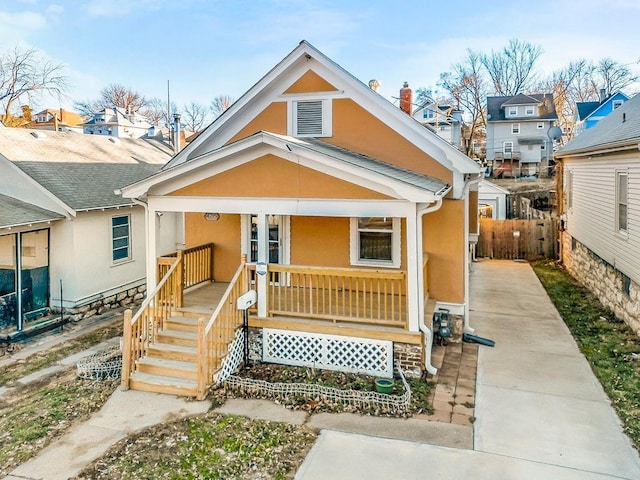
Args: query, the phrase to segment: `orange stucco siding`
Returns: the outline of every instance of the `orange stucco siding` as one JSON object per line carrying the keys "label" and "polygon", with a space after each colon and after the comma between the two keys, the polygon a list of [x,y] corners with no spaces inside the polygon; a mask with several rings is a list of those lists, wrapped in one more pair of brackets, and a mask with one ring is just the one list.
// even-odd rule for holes
{"label": "orange stucco siding", "polygon": [[464,227],[464,200],[444,200],[442,207],[437,211],[423,216],[423,239],[424,251],[429,254],[428,277],[430,296],[441,301],[459,303],[464,302],[464,256],[465,250]]}
{"label": "orange stucco siding", "polygon": [[186,213],[185,218],[185,237],[186,249],[208,243],[214,243],[214,281],[229,282],[232,278],[240,264],[241,252],[241,216],[234,214],[223,214],[218,221],[206,221],[202,213]]}
{"label": "orange stucco siding", "polygon": [[273,102],[244,127],[226,143],[232,143],[260,131],[265,131],[285,135],[287,132],[287,102]]}
{"label": "orange stucco siding", "polygon": [[331,84],[312,70],[309,70],[292,84],[284,93],[288,94],[303,93],[335,91],[337,91],[336,87]]}
{"label": "orange stucco siding", "polygon": [[206,196],[239,197],[290,198],[331,198],[354,199],[383,199],[389,197],[348,182],[340,180],[273,155],[266,155],[255,160],[173,192],[171,195]]}
{"label": "orange stucco siding", "polygon": [[333,104],[333,136],[324,140],[356,152],[362,153],[377,159],[437,178],[451,185],[453,180],[451,171],[429,156],[410,142],[368,112],[351,99],[334,99]]}

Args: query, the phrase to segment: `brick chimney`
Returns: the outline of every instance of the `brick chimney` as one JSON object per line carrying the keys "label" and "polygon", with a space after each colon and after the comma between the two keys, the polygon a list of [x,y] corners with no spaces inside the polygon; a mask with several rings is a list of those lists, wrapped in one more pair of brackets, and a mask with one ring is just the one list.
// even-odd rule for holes
{"label": "brick chimney", "polygon": [[409,86],[408,82],[405,81],[403,86],[400,90],[400,109],[407,113],[408,115],[412,115],[412,91]]}

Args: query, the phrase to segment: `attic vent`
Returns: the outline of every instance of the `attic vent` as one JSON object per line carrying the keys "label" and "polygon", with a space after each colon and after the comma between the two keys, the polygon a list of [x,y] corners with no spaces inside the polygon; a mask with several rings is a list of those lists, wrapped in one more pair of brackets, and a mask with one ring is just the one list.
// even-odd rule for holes
{"label": "attic vent", "polygon": [[34,131],[29,133],[34,137],[38,139],[42,139],[47,137],[46,136],[43,132],[38,131]]}
{"label": "attic vent", "polygon": [[323,102],[320,100],[315,100],[313,101],[300,101],[296,102],[296,120],[297,124],[296,133],[300,136],[321,136],[323,132]]}
{"label": "attic vent", "polygon": [[108,140],[116,145],[120,145],[120,139],[115,137],[109,137],[109,139]]}

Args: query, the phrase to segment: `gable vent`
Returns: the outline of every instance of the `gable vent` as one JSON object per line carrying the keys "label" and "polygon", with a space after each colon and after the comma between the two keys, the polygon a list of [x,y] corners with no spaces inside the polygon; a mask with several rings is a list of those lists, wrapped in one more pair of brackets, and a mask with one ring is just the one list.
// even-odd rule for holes
{"label": "gable vent", "polygon": [[323,102],[319,99],[314,101],[298,101],[296,109],[297,135],[316,135],[321,136],[323,132],[323,117],[322,106]]}

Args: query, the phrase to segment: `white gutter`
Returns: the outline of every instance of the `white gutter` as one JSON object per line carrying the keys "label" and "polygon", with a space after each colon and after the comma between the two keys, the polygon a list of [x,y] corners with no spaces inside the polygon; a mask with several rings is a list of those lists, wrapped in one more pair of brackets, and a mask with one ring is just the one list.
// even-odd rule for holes
{"label": "white gutter", "polygon": [[474,329],[469,325],[469,300],[470,284],[469,241],[469,190],[472,185],[477,184],[484,178],[484,170],[483,168],[476,178],[466,180],[463,192],[465,201],[464,210],[465,239],[464,262],[464,317],[463,315],[464,329],[464,333],[474,333]]}
{"label": "white gutter", "polygon": [[[425,350],[425,367],[426,371],[434,376],[437,372],[437,368],[433,366],[431,362],[433,339],[433,333],[431,328],[424,323],[425,308],[424,297],[424,274],[418,275],[418,288],[419,316],[418,323],[420,331],[424,332]],[[422,231],[423,233],[422,219],[423,215],[437,211],[441,208],[443,201],[441,196],[431,205],[417,210],[416,215],[416,221],[417,225],[416,229],[417,233],[416,245],[423,246]],[[420,253],[424,256],[424,251]]]}

